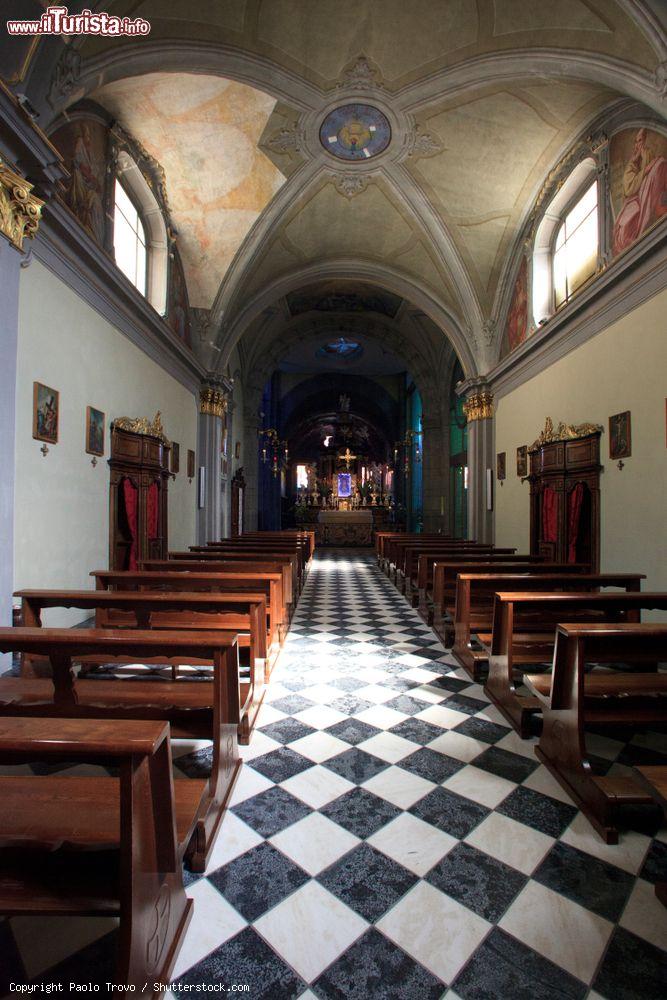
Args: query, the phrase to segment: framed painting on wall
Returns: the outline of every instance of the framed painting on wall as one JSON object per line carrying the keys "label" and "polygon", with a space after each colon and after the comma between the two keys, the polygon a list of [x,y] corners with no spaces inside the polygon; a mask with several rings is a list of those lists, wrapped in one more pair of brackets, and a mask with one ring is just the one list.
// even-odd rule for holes
{"label": "framed painting on wall", "polygon": [[497,478],[500,482],[506,479],[506,453],[497,453]]}
{"label": "framed painting on wall", "polygon": [[[241,443],[242,442],[238,441],[235,444],[235,448],[234,455],[235,459],[239,459],[241,455]],[[666,403],[667,405],[667,401],[666,399]]]}
{"label": "framed painting on wall", "polygon": [[610,459],[619,459],[631,456],[631,415],[630,411],[625,411],[609,417],[609,453]]}
{"label": "framed painting on wall", "polygon": [[59,392],[39,382],[33,382],[33,428],[32,435],[35,439],[54,444],[58,442],[59,408]]}
{"label": "framed painting on wall", "polygon": [[527,446],[522,446],[517,448],[516,459],[516,466],[517,476],[524,478],[527,474],[528,463],[527,454]]}
{"label": "framed painting on wall", "polygon": [[104,456],[105,413],[89,405],[86,410],[86,453],[99,456]]}
{"label": "framed painting on wall", "polygon": [[195,454],[194,450],[189,449],[187,453],[187,475],[190,480],[194,479],[195,473]]}
{"label": "framed painting on wall", "polygon": [[180,466],[180,444],[172,440],[171,449],[171,471],[173,475],[179,474]]}

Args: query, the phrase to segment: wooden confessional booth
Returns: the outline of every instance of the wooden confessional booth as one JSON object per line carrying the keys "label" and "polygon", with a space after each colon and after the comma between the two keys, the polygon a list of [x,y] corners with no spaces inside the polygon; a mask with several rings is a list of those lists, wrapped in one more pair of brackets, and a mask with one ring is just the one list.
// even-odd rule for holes
{"label": "wooden confessional booth", "polygon": [[[168,488],[171,446],[160,429],[159,414],[153,424],[141,420],[129,421],[124,418],[122,427],[117,420],[111,426],[110,491],[109,545],[109,568],[113,570],[133,570],[142,560],[167,558],[168,542]],[[144,424],[147,429],[138,431],[127,427]]]}
{"label": "wooden confessional booth", "polygon": [[530,554],[543,555],[549,561],[586,563],[594,574],[599,572],[600,554],[600,435],[603,428],[590,424],[571,426],[560,424],[556,429],[548,418],[546,428],[530,449]]}

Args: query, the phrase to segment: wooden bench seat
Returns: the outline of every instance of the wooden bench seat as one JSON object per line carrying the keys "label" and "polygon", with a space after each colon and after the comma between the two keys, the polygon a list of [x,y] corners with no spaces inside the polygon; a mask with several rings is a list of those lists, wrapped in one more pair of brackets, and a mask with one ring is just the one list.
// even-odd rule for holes
{"label": "wooden bench seat", "polygon": [[[667,726],[667,675],[650,670],[657,662],[667,660],[667,625],[630,623],[608,624],[558,624],[555,636],[552,677],[548,686],[542,676],[527,675],[524,682],[543,709],[543,728],[536,754],[608,844],[618,843],[618,827],[624,805],[651,804],[652,798],[646,788],[632,778],[612,775],[597,776],[588,759],[585,741],[586,728],[623,725],[633,728]],[[586,672],[587,666],[607,662],[649,666],[648,673]],[[663,611],[667,606],[667,595],[663,595]]]}
{"label": "wooden bench seat", "polygon": [[194,906],[185,894],[181,864],[193,835],[206,791],[206,782],[172,780],[169,727],[162,722],[105,721],[0,719],[0,763],[11,764],[73,760],[119,767],[119,778],[18,775],[0,775],[0,913],[9,916],[118,916],[120,925],[114,983],[149,995],[162,995],[153,984],[167,985]]}
{"label": "wooden bench seat", "polygon": [[[552,662],[557,625],[564,621],[604,621],[611,627],[616,623],[639,621],[641,610],[667,610],[667,593],[608,591],[603,592],[575,593],[571,592],[551,593],[524,592],[516,593],[498,592],[495,597],[492,632],[490,636],[477,635],[480,641],[487,642],[489,669],[484,691],[517,732],[525,739],[534,728],[530,720],[541,708],[539,701],[518,691],[526,668],[531,664]],[[540,625],[536,629],[536,615]]]}
{"label": "wooden bench seat", "polygon": [[484,552],[494,553],[497,557],[504,556],[511,556],[516,553],[516,549],[461,545],[455,546],[448,545],[424,546],[406,546],[401,553],[401,564],[398,574],[398,578],[404,594],[413,606],[418,606],[418,569],[419,559],[423,556],[429,556],[445,558],[452,553],[456,555],[471,552],[472,554]]}
{"label": "wooden bench seat", "polygon": [[[666,819],[667,817],[667,766],[661,765],[654,766],[639,766],[635,768],[638,781],[654,799],[663,810]],[[665,880],[661,879],[655,883],[655,895],[663,905],[667,907],[667,864],[665,870]]]}
{"label": "wooden bench seat", "polygon": [[[223,572],[247,569],[254,571],[281,572],[283,585],[283,599],[288,623],[291,619],[294,607],[298,599],[298,583],[292,556],[271,556],[252,553],[235,555],[228,553],[219,553],[212,550],[207,552],[169,552],[167,562],[178,565],[182,563],[186,570],[194,571],[208,567]],[[154,563],[142,562],[138,568],[155,568]]]}
{"label": "wooden bench seat", "polygon": [[[494,602],[496,591],[510,591],[515,587],[525,592],[591,592],[612,587],[631,592],[639,591],[643,574],[614,574],[548,573],[522,574],[487,572],[458,573],[454,608],[447,609],[453,619],[454,635],[453,654],[475,681],[479,681],[488,669],[488,650],[483,642],[493,625]],[[541,606],[533,612],[525,611],[521,626],[524,633],[532,629],[531,614],[539,628],[543,611]],[[547,639],[551,638],[552,630],[548,631]],[[476,633],[477,648],[473,645]],[[591,621],[589,609],[586,613]]]}
{"label": "wooden bench seat", "polygon": [[[193,871],[203,871],[239,768],[237,732],[242,713],[236,635],[224,632],[142,630],[64,629],[0,627],[0,651],[48,657],[53,675],[50,679],[0,677],[0,716],[101,719],[147,719],[173,722],[173,735],[212,740],[212,767],[195,830],[186,853],[186,862]],[[110,681],[76,678],[72,665],[87,655],[107,662],[131,659],[143,663],[188,663],[200,661],[213,662],[213,682],[181,679]]]}
{"label": "wooden bench seat", "polygon": [[249,561],[263,559],[291,564],[292,570],[292,581],[296,599],[300,593],[305,582],[306,570],[306,547],[297,547],[293,543],[259,542],[251,543],[244,541],[239,541],[228,543],[208,543],[203,546],[189,546],[189,558],[198,558],[200,553],[204,554],[207,559],[212,553],[222,559]]}

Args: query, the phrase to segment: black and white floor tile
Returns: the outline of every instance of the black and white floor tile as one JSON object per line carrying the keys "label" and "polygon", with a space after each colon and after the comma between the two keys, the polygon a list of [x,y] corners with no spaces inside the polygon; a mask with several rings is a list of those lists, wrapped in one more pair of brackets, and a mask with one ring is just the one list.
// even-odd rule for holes
{"label": "black and white floor tile", "polygon": [[[187,996],[195,984],[248,984],[251,1000],[404,998],[408,1000],[550,1000],[555,997],[624,1000],[663,998],[667,987],[667,910],[656,901],[652,885],[667,868],[667,830],[625,831],[618,846],[606,846],[535,757],[532,741],[521,741],[381,573],[370,552],[321,552],[316,556],[250,746],[242,750],[244,765],[206,874],[186,877],[196,910],[174,973],[173,997]],[[79,921],[74,937],[64,920],[47,932],[45,921],[0,922],[0,996],[12,981],[32,984],[65,978],[103,983],[111,968],[113,932],[106,921]],[[622,769],[644,757],[644,737],[627,743],[594,736],[591,751],[609,769]],[[187,747],[176,763],[183,774],[197,774],[207,749]]]}

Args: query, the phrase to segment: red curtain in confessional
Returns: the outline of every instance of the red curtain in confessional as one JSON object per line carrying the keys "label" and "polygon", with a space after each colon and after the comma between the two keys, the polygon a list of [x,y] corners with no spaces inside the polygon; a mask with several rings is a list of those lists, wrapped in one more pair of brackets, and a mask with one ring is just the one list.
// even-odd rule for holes
{"label": "red curtain in confessional", "polygon": [[567,561],[571,563],[576,561],[576,546],[578,538],[581,511],[584,495],[584,485],[578,482],[568,497],[568,550]]}
{"label": "red curtain in confessional", "polygon": [[126,477],[122,480],[124,501],[128,525],[131,537],[131,545],[129,559],[129,570],[137,570],[137,545],[138,523],[138,489],[130,479]]}
{"label": "red curtain in confessional", "polygon": [[554,543],[558,541],[558,499],[556,491],[552,488],[548,486],[544,488],[542,498],[542,541]]}
{"label": "red curtain in confessional", "polygon": [[148,489],[147,500],[147,515],[148,535],[149,541],[158,537],[158,486],[156,482],[153,482]]}

